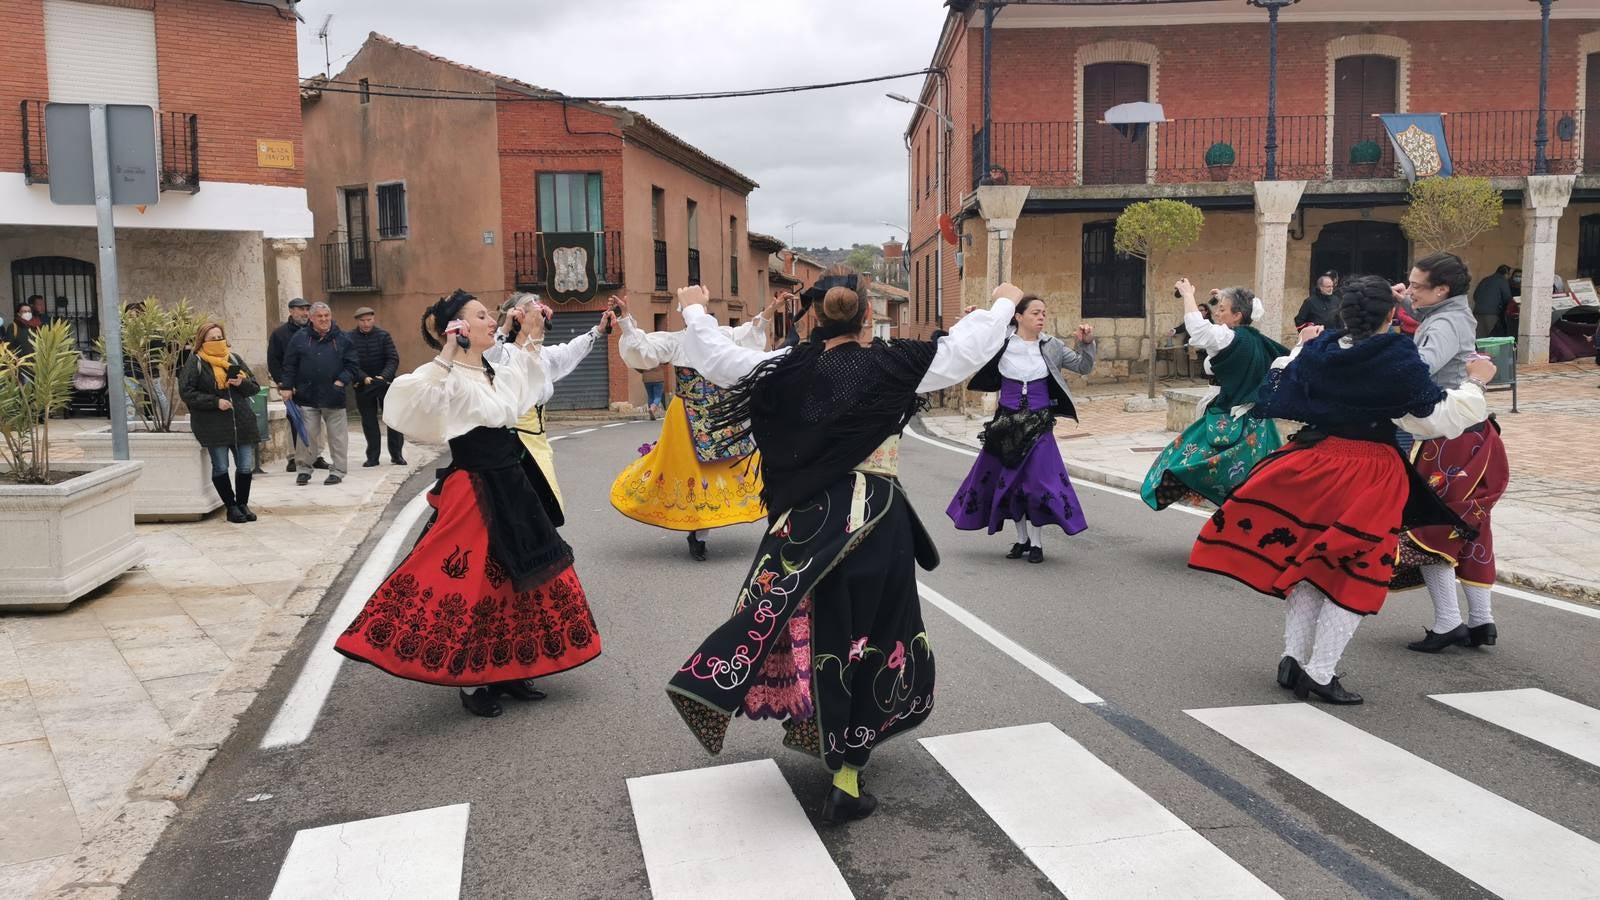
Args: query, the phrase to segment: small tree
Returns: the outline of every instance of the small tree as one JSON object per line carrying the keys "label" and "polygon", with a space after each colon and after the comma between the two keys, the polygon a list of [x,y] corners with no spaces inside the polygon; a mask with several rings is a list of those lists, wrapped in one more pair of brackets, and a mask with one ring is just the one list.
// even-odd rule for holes
{"label": "small tree", "polygon": [[1435,177],[1416,181],[1410,188],[1410,206],[1399,223],[1407,236],[1432,251],[1457,251],[1482,234],[1498,226],[1504,207],[1504,196],[1493,187],[1489,179],[1480,177]]}
{"label": "small tree", "polygon": [[6,464],[12,479],[19,483],[44,484],[50,481],[49,416],[67,407],[79,357],[69,323],[55,320],[33,331],[31,352],[19,355],[8,345],[0,342],[0,444],[0,460]]}
{"label": "small tree", "polygon": [[[141,303],[124,307],[121,314],[123,354],[132,377],[132,386],[138,393],[133,404],[147,431],[161,433],[171,432],[176,403],[178,366],[191,347],[203,319],[183,298],[170,308],[163,307],[156,298],[150,297]],[[102,358],[107,357],[102,339],[96,342]],[[122,373],[110,372],[109,377],[121,377]]]}
{"label": "small tree", "polygon": [[1156,381],[1155,368],[1155,308],[1160,292],[1154,284],[1155,274],[1171,252],[1191,246],[1199,240],[1204,222],[1204,214],[1199,208],[1185,202],[1167,199],[1157,199],[1130,204],[1117,219],[1114,246],[1117,252],[1143,259],[1146,264],[1145,336],[1148,343],[1148,398],[1154,398]]}

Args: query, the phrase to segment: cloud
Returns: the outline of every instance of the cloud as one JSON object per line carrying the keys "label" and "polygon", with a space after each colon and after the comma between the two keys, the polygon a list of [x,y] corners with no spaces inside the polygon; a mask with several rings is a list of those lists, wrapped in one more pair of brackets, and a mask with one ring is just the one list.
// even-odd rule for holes
{"label": "cloud", "polygon": [[[336,73],[372,30],[464,63],[574,95],[626,95],[741,89],[832,81],[920,69],[929,62],[943,20],[944,8],[930,0],[768,0],[759,3],[728,0],[590,0],[586,2],[455,0],[446,8],[434,0],[304,0],[298,8],[307,22],[300,31],[300,70],[305,76],[323,71],[325,53],[315,34],[325,15],[332,13],[329,47]],[[905,130],[911,108],[884,98],[886,91],[916,94],[920,78],[830,90],[739,99],[626,104],[760,183],[750,202],[751,228],[789,239],[787,223],[800,220],[793,230],[796,243],[813,246],[880,242],[892,232],[883,222],[904,223],[907,214]]]}

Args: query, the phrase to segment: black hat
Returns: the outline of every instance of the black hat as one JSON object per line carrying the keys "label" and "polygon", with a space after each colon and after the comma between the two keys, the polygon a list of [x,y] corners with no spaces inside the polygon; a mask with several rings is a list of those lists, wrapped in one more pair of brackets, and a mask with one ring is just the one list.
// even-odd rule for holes
{"label": "black hat", "polygon": [[289,301],[288,307],[292,309],[301,308],[310,308],[312,304],[303,298],[297,297]]}

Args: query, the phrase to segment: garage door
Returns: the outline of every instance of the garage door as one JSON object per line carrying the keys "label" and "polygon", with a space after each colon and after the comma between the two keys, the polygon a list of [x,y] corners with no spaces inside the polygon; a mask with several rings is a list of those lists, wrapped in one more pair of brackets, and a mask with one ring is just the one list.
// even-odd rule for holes
{"label": "garage door", "polygon": [[[557,384],[553,399],[546,407],[551,410],[576,409],[603,409],[609,406],[609,354],[607,348],[602,344],[593,349],[579,364],[573,372]],[[601,314],[597,312],[556,313],[546,340],[547,345],[565,343],[598,324]]]}

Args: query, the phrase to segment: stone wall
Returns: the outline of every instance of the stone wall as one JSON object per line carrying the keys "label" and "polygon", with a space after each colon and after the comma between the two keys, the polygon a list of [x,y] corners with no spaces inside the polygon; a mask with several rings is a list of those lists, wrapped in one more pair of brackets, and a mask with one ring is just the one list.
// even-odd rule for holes
{"label": "stone wall", "polygon": [[[183,298],[202,313],[220,320],[226,326],[231,344],[264,379],[268,328],[266,315],[267,293],[263,240],[259,232],[216,232],[119,229],[117,235],[120,292],[124,303],[153,296],[168,304]],[[9,273],[11,261],[38,256],[62,256],[99,264],[94,230],[85,228],[41,228],[0,232],[0,269]],[[14,286],[9,277],[0,284],[0,308],[7,316],[21,298],[12,297]]]}

